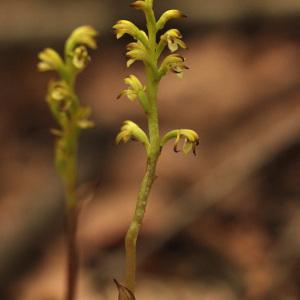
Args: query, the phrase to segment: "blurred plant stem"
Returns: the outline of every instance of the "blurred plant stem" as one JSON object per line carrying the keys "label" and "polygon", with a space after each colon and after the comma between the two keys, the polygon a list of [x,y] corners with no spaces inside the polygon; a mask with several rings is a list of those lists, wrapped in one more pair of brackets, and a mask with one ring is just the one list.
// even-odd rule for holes
{"label": "blurred plant stem", "polygon": [[93,124],[89,119],[91,113],[91,109],[80,105],[79,99],[74,88],[77,76],[87,65],[90,60],[87,50],[87,46],[95,50],[96,42],[94,38],[98,33],[90,26],[81,26],[74,30],[65,43],[65,47],[64,60],[54,49],[48,48],[42,51],[39,55],[40,60],[38,67],[40,71],[47,71],[52,70],[58,72],[59,80],[50,81],[48,89],[47,100],[52,113],[61,128],[52,130],[52,133],[57,137],[55,147],[55,165],[64,185],[66,236],[67,258],[67,267],[65,300],[74,300],[76,296],[76,292],[79,262],[78,252],[76,240],[76,236],[78,223],[78,215],[79,205],[76,193],[77,188],[78,168],[77,164],[78,158],[78,147],[80,134],[81,130],[93,126]]}

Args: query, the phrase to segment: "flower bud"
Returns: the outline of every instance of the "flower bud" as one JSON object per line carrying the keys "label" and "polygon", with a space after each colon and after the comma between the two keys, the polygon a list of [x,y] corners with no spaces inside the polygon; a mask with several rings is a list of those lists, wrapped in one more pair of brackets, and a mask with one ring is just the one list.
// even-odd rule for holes
{"label": "flower bud", "polygon": [[130,6],[135,9],[141,10],[145,10],[149,7],[145,1],[136,1],[132,3],[131,4]]}

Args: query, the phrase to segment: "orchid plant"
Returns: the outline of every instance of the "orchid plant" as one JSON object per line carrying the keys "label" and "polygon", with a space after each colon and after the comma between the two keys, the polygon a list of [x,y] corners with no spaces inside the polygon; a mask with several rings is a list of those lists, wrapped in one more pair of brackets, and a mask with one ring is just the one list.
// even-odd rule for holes
{"label": "orchid plant", "polygon": [[89,128],[93,126],[93,122],[89,119],[91,111],[90,107],[82,106],[76,93],[75,88],[76,80],[79,73],[85,69],[90,59],[87,48],[96,49],[97,46],[95,38],[97,34],[96,30],[90,26],[81,26],[74,30],[65,43],[64,54],[63,59],[53,48],[47,48],[38,54],[39,61],[38,66],[39,71],[53,71],[57,72],[59,78],[49,82],[48,90],[46,100],[53,115],[58,124],[59,128],[50,130],[56,136],[55,151],[55,162],[56,168],[63,182],[65,199],[65,211],[68,261],[67,272],[67,285],[65,299],[72,300],[75,298],[78,269],[78,254],[76,242],[76,237],[79,203],[76,195],[77,179],[77,154],[80,134],[81,130]]}
{"label": "orchid plant", "polygon": [[[167,11],[157,20],[154,13],[153,6],[153,0],[140,0],[132,3],[131,6],[135,9],[142,10],[146,17],[147,33],[128,20],[120,20],[113,27],[115,31],[117,39],[127,34],[133,37],[134,41],[127,45],[127,67],[129,67],[137,61],[141,61],[144,64],[146,76],[146,82],[144,85],[135,75],[131,75],[125,78],[125,84],[129,87],[122,91],[118,97],[126,96],[132,101],[137,100],[143,109],[148,121],[148,129],[147,133],[135,123],[129,120],[125,121],[119,133],[116,138],[116,142],[127,142],[132,139],[138,141],[144,146],[147,158],[146,171],[142,181],[138,195],[134,214],[125,238],[126,265],[125,280],[125,284],[123,285],[116,281],[119,292],[119,300],[130,300],[135,299],[136,269],[136,245],[139,232],[142,224],[149,195],[151,189],[156,176],[156,167],[162,150],[165,144],[174,138],[174,151],[178,153],[180,140],[183,139],[183,144],[182,151],[187,154],[191,151],[196,155],[196,147],[199,143],[199,139],[198,135],[195,131],[188,129],[181,129],[171,130],[161,137],[159,126],[159,122],[157,104],[157,95],[160,81],[167,73],[172,72],[176,74],[179,78],[183,78],[183,71],[189,68],[185,65],[185,58],[175,52],[181,48],[186,49],[186,45],[182,39],[182,35],[178,29],[171,29],[162,34],[159,34],[169,20],[179,18],[185,18],[184,14],[178,10],[173,9]],[[165,50],[169,50],[171,53],[160,59]]]}

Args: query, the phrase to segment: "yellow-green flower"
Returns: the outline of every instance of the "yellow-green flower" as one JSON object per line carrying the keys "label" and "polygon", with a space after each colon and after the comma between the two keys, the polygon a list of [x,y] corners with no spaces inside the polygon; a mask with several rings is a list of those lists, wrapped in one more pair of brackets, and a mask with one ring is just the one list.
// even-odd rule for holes
{"label": "yellow-green flower", "polygon": [[135,39],[139,41],[145,46],[147,46],[148,42],[148,38],[145,32],[141,30],[133,23],[127,20],[119,20],[113,27],[113,28],[115,31],[115,33],[118,40],[126,34],[128,34],[130,35]]}
{"label": "yellow-green flower", "polygon": [[73,65],[79,70],[81,70],[85,68],[89,62],[90,61],[90,57],[88,53],[87,48],[84,46],[80,46],[75,48],[73,53],[72,60]]}
{"label": "yellow-green flower", "polygon": [[47,98],[49,102],[60,102],[68,100],[66,99],[70,99],[74,96],[73,95],[72,91],[69,86],[66,82],[61,80],[62,81],[51,81],[49,85],[48,94],[48,98]]}
{"label": "yellow-green flower", "polygon": [[185,139],[184,140],[182,150],[185,154],[189,153],[192,150],[195,156],[196,154],[196,148],[198,144],[199,146],[199,137],[197,133],[193,130],[187,129],[179,129],[177,130],[173,130],[167,133],[162,139],[161,145],[163,146],[170,140],[174,138],[175,138],[174,147],[175,148],[173,148],[175,152],[179,152],[178,147],[181,138]]}
{"label": "yellow-green flower", "polygon": [[134,37],[138,36],[139,30],[136,25],[131,22],[127,20],[120,20],[112,27],[115,29],[115,33],[118,40],[119,39],[125,34],[128,34]]}
{"label": "yellow-green flower", "polygon": [[47,96],[46,99],[53,115],[61,126],[63,128],[67,126],[70,115],[71,110],[74,103],[75,97],[69,85],[65,81],[61,80],[59,81],[52,81],[49,83]]}
{"label": "yellow-green flower", "polygon": [[145,48],[143,44],[139,41],[135,42],[133,42],[127,45],[127,51],[126,56],[129,58],[127,62],[127,67],[129,67],[138,60],[145,61],[146,61],[147,57],[147,53]]}
{"label": "yellow-green flower", "polygon": [[66,48],[68,53],[70,53],[75,47],[79,45],[83,45],[92,49],[96,49],[97,47],[97,43],[95,38],[98,34],[96,30],[93,27],[86,25],[85,26],[81,26],[75,29],[71,34],[66,43]]}
{"label": "yellow-green flower", "polygon": [[180,78],[184,77],[183,76],[183,71],[187,69],[190,69],[183,63],[185,62],[185,58],[177,54],[172,54],[168,56],[167,56],[162,63],[159,71],[161,75],[161,76],[165,74],[169,71],[173,72],[174,73]]}
{"label": "yellow-green flower", "polygon": [[42,72],[47,71],[53,70],[60,71],[63,69],[63,61],[60,56],[54,49],[50,48],[46,48],[38,54],[38,57],[40,61],[38,64],[38,70]]}
{"label": "yellow-green flower", "polygon": [[90,120],[89,120],[91,113],[91,108],[89,107],[80,107],[77,112],[76,117],[75,115],[77,126],[81,129],[85,129],[90,128],[94,126],[94,123]]}
{"label": "yellow-green flower", "polygon": [[187,48],[186,44],[182,41],[182,35],[178,29],[171,29],[161,36],[161,40],[167,43],[168,47],[171,52],[173,52],[177,51],[179,47],[185,49]]}
{"label": "yellow-green flower", "polygon": [[156,25],[157,30],[158,30],[162,29],[169,20],[176,18],[186,18],[186,15],[182,13],[182,12],[178,10],[172,9],[173,10],[169,10],[164,13],[163,14],[159,19]]}
{"label": "yellow-green flower", "polygon": [[127,77],[126,77],[124,81],[129,87],[121,92],[117,97],[118,99],[122,97],[122,96],[126,96],[132,101],[136,100],[141,94],[145,92],[145,88],[139,80],[135,75],[131,75]]}
{"label": "yellow-green flower", "polygon": [[138,125],[133,122],[129,120],[128,120],[123,123],[123,124],[119,133],[116,138],[116,143],[118,144],[122,141],[126,143],[126,141],[127,143],[130,139],[139,141],[146,146],[146,150],[149,146],[149,142],[148,138],[146,134]]}

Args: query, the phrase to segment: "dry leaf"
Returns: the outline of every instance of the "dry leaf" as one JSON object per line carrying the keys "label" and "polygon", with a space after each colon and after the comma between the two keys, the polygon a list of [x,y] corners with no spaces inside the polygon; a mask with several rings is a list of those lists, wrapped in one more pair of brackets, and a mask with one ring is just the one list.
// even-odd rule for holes
{"label": "dry leaf", "polygon": [[126,287],[122,285],[115,279],[114,280],[114,281],[118,289],[119,295],[118,300],[136,300],[134,294]]}

